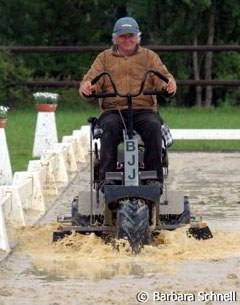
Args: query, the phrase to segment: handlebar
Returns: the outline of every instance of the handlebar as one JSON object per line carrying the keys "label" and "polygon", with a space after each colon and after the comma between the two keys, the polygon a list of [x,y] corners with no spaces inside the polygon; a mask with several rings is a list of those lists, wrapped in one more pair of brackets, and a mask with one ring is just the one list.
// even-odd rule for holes
{"label": "handlebar", "polygon": [[97,98],[116,97],[116,96],[129,98],[130,97],[136,97],[140,95],[141,93],[144,95],[157,95],[162,94],[162,91],[156,90],[143,90],[145,83],[145,82],[147,78],[150,73],[154,74],[160,79],[167,83],[169,81],[167,77],[160,72],[158,71],[152,70],[148,70],[144,75],[142,80],[141,83],[139,91],[135,93],[131,94],[132,93],[121,94],[117,89],[112,77],[110,73],[106,72],[103,72],[96,76],[91,82],[92,85],[95,85],[102,77],[106,75],[109,79],[111,83],[114,92],[108,93],[103,92],[99,93],[94,93],[90,96],[89,97]]}
{"label": "handlebar", "polygon": [[138,92],[134,93],[130,93],[122,94],[118,91],[112,77],[110,73],[106,72],[103,72],[96,76],[91,82],[92,85],[96,84],[103,76],[107,76],[109,78],[111,85],[113,89],[113,92],[109,93],[104,92],[98,93],[94,93],[90,96],[88,97],[98,98],[115,97],[117,96],[126,98],[128,103],[128,120],[129,124],[127,132],[129,139],[133,139],[133,115],[132,102],[132,98],[135,97],[139,96],[141,93],[145,95],[155,95],[162,94],[162,91],[154,90],[143,90],[144,88],[145,82],[149,74],[152,73],[165,82],[168,83],[168,78],[160,72],[158,71],[152,70],[148,70],[144,75],[139,89]]}

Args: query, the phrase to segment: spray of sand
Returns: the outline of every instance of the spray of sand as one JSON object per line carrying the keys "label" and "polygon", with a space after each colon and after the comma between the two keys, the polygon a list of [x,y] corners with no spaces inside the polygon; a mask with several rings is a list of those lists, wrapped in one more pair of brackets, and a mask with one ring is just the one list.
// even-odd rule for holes
{"label": "spray of sand", "polygon": [[21,230],[18,237],[19,243],[17,250],[22,253],[31,257],[33,263],[39,270],[43,269],[51,272],[60,273],[69,276],[79,276],[101,278],[114,275],[139,274],[148,272],[176,272],[176,262],[182,262],[188,260],[207,260],[214,261],[239,256],[240,252],[240,233],[215,231],[213,239],[202,241],[187,237],[185,228],[178,229],[174,231],[165,231],[155,238],[152,245],[146,246],[142,249],[140,254],[136,255],[132,254],[129,246],[126,241],[117,241],[118,245],[118,251],[110,244],[106,244],[101,238],[97,237],[93,234],[88,235],[74,234],[70,235],[55,243],[52,243],[52,232],[57,229],[58,224],[52,223],[47,225],[24,227]]}

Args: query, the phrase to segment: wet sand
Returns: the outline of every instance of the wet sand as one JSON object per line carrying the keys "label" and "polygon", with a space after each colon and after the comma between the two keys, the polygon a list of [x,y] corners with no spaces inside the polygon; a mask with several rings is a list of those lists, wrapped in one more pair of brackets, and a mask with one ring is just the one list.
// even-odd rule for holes
{"label": "wet sand", "polygon": [[[153,246],[146,246],[138,256],[132,255],[127,246],[120,246],[120,252],[116,252],[111,246],[104,244],[102,240],[93,235],[85,236],[80,235],[72,236],[58,243],[53,245],[51,241],[51,233],[56,226],[55,219],[58,214],[69,214],[70,203],[76,192],[89,189],[88,174],[83,170],[54,206],[36,226],[25,227],[18,231],[19,245],[8,259],[0,264],[0,305],[19,305],[23,304],[50,305],[78,305],[139,304],[135,296],[142,291],[149,293],[149,300],[145,304],[240,304],[240,170],[240,153],[170,153],[170,164],[169,189],[182,191],[189,196],[191,206],[196,214],[206,220],[214,234],[214,238],[206,241],[199,241],[187,237],[184,228],[170,232],[163,232],[154,242]],[[212,291],[221,294],[236,290],[237,300],[232,302],[197,299],[199,292],[208,293]],[[180,297],[187,294],[194,296],[195,300],[176,301],[154,300],[154,292],[161,292],[163,298],[170,294],[174,299],[174,293]],[[140,297],[143,302],[146,295],[140,293]]]}

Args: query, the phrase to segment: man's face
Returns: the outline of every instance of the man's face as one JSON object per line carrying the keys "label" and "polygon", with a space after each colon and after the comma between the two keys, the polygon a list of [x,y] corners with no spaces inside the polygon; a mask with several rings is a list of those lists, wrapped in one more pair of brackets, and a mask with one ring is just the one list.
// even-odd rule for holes
{"label": "man's face", "polygon": [[116,42],[118,46],[119,49],[123,52],[127,54],[131,54],[135,49],[138,42],[138,38],[136,34],[128,33],[120,35],[119,34],[116,38]]}

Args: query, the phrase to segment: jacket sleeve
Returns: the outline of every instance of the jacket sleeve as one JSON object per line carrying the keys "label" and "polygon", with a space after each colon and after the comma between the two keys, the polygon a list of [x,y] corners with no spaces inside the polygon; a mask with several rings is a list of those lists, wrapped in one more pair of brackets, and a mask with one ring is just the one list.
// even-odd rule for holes
{"label": "jacket sleeve", "polygon": [[[104,71],[104,52],[101,52],[96,58],[88,71],[84,76],[81,82],[80,83],[80,89],[81,87],[81,83],[86,81],[90,81],[94,79],[97,75]],[[101,79],[96,83],[95,88],[95,92],[100,92],[103,90],[101,90],[103,82],[103,79]],[[89,99],[88,97],[81,95],[84,99]]]}
{"label": "jacket sleeve", "polygon": [[[168,78],[172,78],[174,79],[173,75],[169,72],[167,68],[163,63],[158,55],[154,52],[150,50],[149,54],[150,68],[151,69],[158,71],[165,75]],[[155,75],[151,75],[153,76],[151,78],[154,86],[157,90],[161,90],[163,88],[164,82]]]}

